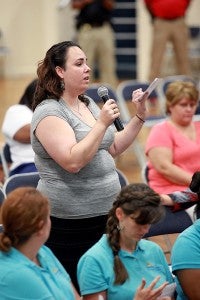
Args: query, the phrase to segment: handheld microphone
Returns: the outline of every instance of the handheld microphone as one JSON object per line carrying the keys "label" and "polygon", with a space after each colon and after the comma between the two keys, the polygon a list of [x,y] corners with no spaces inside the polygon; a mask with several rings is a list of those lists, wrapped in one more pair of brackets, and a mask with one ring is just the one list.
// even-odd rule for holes
{"label": "handheld microphone", "polygon": [[[104,102],[105,103],[108,99],[109,101],[108,89],[106,87],[102,86],[101,85],[98,89],[97,94],[98,92],[99,97],[101,97]],[[117,130],[118,131],[122,131],[124,128],[123,124],[122,123],[122,122],[119,117],[114,120],[114,124]]]}

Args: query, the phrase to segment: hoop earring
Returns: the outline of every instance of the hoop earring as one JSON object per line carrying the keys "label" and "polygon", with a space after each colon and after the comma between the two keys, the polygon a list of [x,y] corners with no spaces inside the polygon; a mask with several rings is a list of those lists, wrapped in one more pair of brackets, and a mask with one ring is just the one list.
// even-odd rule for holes
{"label": "hoop earring", "polygon": [[0,233],[5,233],[4,226],[3,228],[3,224],[0,224]]}
{"label": "hoop earring", "polygon": [[61,80],[60,83],[60,87],[63,92],[65,89],[65,85],[64,80]]}
{"label": "hoop earring", "polygon": [[124,229],[124,226],[123,225],[119,223],[117,226],[118,231],[120,231]]}

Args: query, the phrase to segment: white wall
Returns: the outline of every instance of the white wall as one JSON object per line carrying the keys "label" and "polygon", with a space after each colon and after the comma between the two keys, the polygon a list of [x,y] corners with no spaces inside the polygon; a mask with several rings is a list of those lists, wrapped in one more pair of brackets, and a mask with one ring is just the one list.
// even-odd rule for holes
{"label": "white wall", "polygon": [[[61,10],[58,9],[59,0],[0,0],[0,28],[3,33],[3,38],[0,44],[9,48],[9,53],[4,57],[0,57],[0,74],[5,77],[16,77],[30,75],[34,75],[36,71],[38,61],[44,57],[45,53],[50,46],[60,41],[73,39],[75,35],[74,22],[73,23],[75,11],[68,6]],[[138,0],[138,74],[139,79],[147,80],[147,75],[149,63],[149,52],[151,40],[151,25],[149,16],[144,7],[143,0]],[[199,25],[200,0],[192,0],[187,18],[190,25]]]}
{"label": "white wall", "polygon": [[[47,49],[55,43],[67,38],[71,39],[72,30],[71,25],[72,13],[69,17],[70,9],[65,8],[67,11],[64,16],[64,9],[62,12],[57,9],[58,0],[52,0],[0,0],[0,8],[4,7],[0,11],[0,27],[3,33],[3,40],[0,45],[8,47],[9,52],[5,57],[1,57],[0,73],[6,77],[13,77],[34,74],[36,70],[38,61],[43,58]],[[63,25],[65,19],[68,24]],[[64,38],[65,32],[66,34],[66,38]]]}

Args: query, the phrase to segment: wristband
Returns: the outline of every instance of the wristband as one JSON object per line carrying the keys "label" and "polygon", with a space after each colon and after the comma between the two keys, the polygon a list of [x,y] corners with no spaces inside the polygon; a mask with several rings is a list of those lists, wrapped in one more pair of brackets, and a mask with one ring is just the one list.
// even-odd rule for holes
{"label": "wristband", "polygon": [[134,115],[143,123],[145,123],[145,120],[141,118],[138,114]]}

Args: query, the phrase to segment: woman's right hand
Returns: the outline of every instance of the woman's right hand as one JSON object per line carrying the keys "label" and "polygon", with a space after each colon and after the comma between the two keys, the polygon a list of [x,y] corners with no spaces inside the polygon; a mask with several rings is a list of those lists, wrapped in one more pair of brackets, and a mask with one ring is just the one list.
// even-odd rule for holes
{"label": "woman's right hand", "polygon": [[110,99],[106,101],[101,110],[99,117],[99,121],[104,124],[104,126],[108,127],[109,126],[113,123],[116,118],[120,116],[120,113],[117,104],[113,99]]}
{"label": "woman's right hand", "polygon": [[[142,279],[142,283],[141,284],[138,288],[134,298],[133,300],[155,300],[159,297],[161,296],[163,289],[167,286],[168,282],[163,283],[162,285],[157,288],[154,288],[156,284],[159,281],[160,277],[161,276],[157,276],[150,284],[149,286],[145,287],[146,283],[145,279]],[[164,298],[161,298],[159,299],[166,300],[171,298],[162,297]]]}

